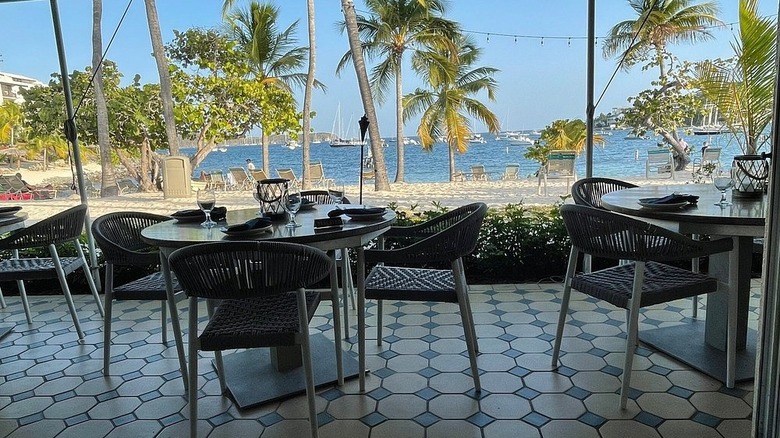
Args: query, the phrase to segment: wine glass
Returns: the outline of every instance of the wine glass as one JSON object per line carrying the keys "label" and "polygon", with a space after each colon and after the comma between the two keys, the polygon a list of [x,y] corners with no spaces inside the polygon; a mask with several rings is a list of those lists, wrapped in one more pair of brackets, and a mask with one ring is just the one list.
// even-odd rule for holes
{"label": "wine glass", "polygon": [[302,199],[300,191],[297,187],[288,187],[284,200],[283,204],[284,208],[290,216],[290,220],[286,226],[288,228],[296,228],[302,225],[295,223],[295,216],[299,210],[302,203]]}
{"label": "wine glass", "polygon": [[252,190],[252,194],[254,198],[260,205],[260,209],[259,209],[257,214],[258,216],[262,216],[264,215],[263,208],[263,201],[260,196],[259,192],[256,190]]}
{"label": "wine glass", "polygon": [[213,190],[207,190],[199,189],[197,193],[197,203],[199,208],[204,212],[206,219],[200,226],[207,228],[211,228],[218,224],[211,219],[211,212],[214,207],[216,202],[215,193]]}
{"label": "wine glass", "polygon": [[330,181],[328,185],[328,194],[332,202],[338,206],[342,203],[345,192],[343,184],[338,184],[334,181]]}
{"label": "wine glass", "polygon": [[715,172],[713,180],[714,185],[721,193],[721,197],[719,202],[714,205],[717,205],[723,207],[731,205],[731,202],[728,202],[726,198],[726,191],[734,185],[733,177],[732,173],[730,169],[720,169]]}

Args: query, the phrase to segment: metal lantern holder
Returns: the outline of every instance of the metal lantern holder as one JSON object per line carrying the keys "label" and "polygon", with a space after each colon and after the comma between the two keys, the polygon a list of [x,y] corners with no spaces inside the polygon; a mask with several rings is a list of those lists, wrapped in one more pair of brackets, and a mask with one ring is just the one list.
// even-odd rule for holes
{"label": "metal lantern holder", "polygon": [[733,196],[745,198],[752,198],[761,197],[766,191],[769,172],[769,166],[766,153],[759,155],[739,155],[735,156],[733,161],[734,183]]}
{"label": "metal lantern holder", "polygon": [[276,178],[272,179],[266,179],[258,181],[256,189],[261,206],[261,210],[264,216],[274,221],[278,220],[282,220],[286,218],[286,212],[284,208],[284,203],[287,193],[287,189],[289,180],[281,178]]}

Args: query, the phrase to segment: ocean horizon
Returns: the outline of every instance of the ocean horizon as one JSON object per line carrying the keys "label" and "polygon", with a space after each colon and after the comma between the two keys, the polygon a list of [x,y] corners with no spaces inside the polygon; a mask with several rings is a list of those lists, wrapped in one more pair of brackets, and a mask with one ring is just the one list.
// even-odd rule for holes
{"label": "ocean horizon", "polygon": [[[661,138],[629,139],[627,130],[612,130],[603,135],[606,143],[593,149],[593,175],[617,178],[643,178],[645,174],[645,162],[648,149],[656,149]],[[486,143],[471,143],[466,153],[455,155],[456,169],[468,173],[472,166],[481,164],[497,178],[504,170],[507,164],[520,164],[520,177],[534,176],[539,167],[538,162],[523,158],[528,146],[522,145],[510,145],[508,141],[496,139],[495,134],[481,133]],[[425,151],[418,145],[405,145],[405,182],[445,182],[449,180],[449,170],[447,144],[437,142],[430,151]],[[357,184],[360,171],[360,146],[331,147],[327,142],[312,144],[310,151],[311,161],[322,161],[326,177],[347,184]],[[246,159],[251,159],[257,168],[262,168],[262,151],[260,145],[235,145],[213,150],[193,171],[193,176],[197,178],[201,171],[221,170],[226,173],[229,167],[246,167]],[[698,157],[705,141],[712,147],[722,147],[721,164],[729,167],[734,156],[742,153],[732,134],[715,135],[683,135],[684,140],[692,147],[691,159]],[[284,145],[272,144],[269,149],[271,177],[276,177],[275,168],[292,168],[296,175],[300,178],[302,165],[302,148],[290,149]],[[396,145],[392,141],[383,151],[390,181],[394,181],[396,170]],[[585,154],[581,154],[576,160],[577,172],[580,177],[585,176]],[[195,153],[195,148],[181,148],[182,153],[190,156]],[[683,180],[691,178],[690,174],[683,174],[677,178]],[[369,154],[367,145],[363,154]]]}

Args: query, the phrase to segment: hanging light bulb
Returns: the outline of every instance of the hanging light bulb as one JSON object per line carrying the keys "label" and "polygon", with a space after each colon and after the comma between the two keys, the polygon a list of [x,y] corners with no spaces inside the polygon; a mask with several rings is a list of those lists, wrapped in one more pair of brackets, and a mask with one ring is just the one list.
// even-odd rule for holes
{"label": "hanging light bulb", "polygon": [[570,48],[571,44],[571,37],[569,37],[567,42],[567,46],[569,46]]}
{"label": "hanging light bulb", "polygon": [[540,41],[540,45],[543,46],[544,44],[544,37],[541,37]]}
{"label": "hanging light bulb", "polygon": [[490,42],[490,35],[488,32],[487,36],[486,40],[488,41],[486,42]]}
{"label": "hanging light bulb", "polygon": [[517,36],[514,36],[514,42],[516,45],[517,41]]}

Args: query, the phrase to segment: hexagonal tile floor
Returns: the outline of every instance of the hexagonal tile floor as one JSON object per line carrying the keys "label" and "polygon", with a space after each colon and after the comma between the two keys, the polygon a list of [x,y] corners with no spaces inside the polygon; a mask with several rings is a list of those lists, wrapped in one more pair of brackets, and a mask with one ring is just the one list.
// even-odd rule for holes
{"label": "hexagonal tile floor", "polygon": [[[359,394],[357,380],[318,391],[317,400],[321,436],[349,437],[603,437],[743,437],[749,435],[753,384],[742,384],[733,390],[647,347],[640,347],[634,361],[634,374],[628,409],[622,412],[617,406],[623,355],[622,311],[575,292],[559,370],[550,371],[550,357],[562,287],[557,284],[471,286],[471,297],[481,352],[478,359],[483,387],[481,394],[474,393],[456,305],[429,303],[386,303],[383,348],[369,338],[367,392]],[[102,376],[102,322],[90,297],[78,296],[76,302],[86,335],[85,344],[78,343],[62,296],[31,297],[34,323],[27,325],[18,297],[8,297],[9,308],[0,310],[0,325],[14,325],[14,331],[0,341],[0,437],[178,437],[188,435],[187,406],[173,342],[162,346],[159,303],[122,301],[115,306],[111,377]],[[269,437],[307,436],[308,430],[305,396],[240,411],[227,396],[222,396],[209,354],[201,354],[199,383],[200,437],[254,436]],[[691,322],[690,300],[645,309],[640,329]],[[330,305],[322,303],[310,329],[333,339]],[[758,283],[754,283],[750,325],[757,326]],[[376,306],[370,305],[368,337],[374,336]],[[342,345],[353,354],[358,350],[353,338]],[[707,313],[702,301],[700,318]]]}

